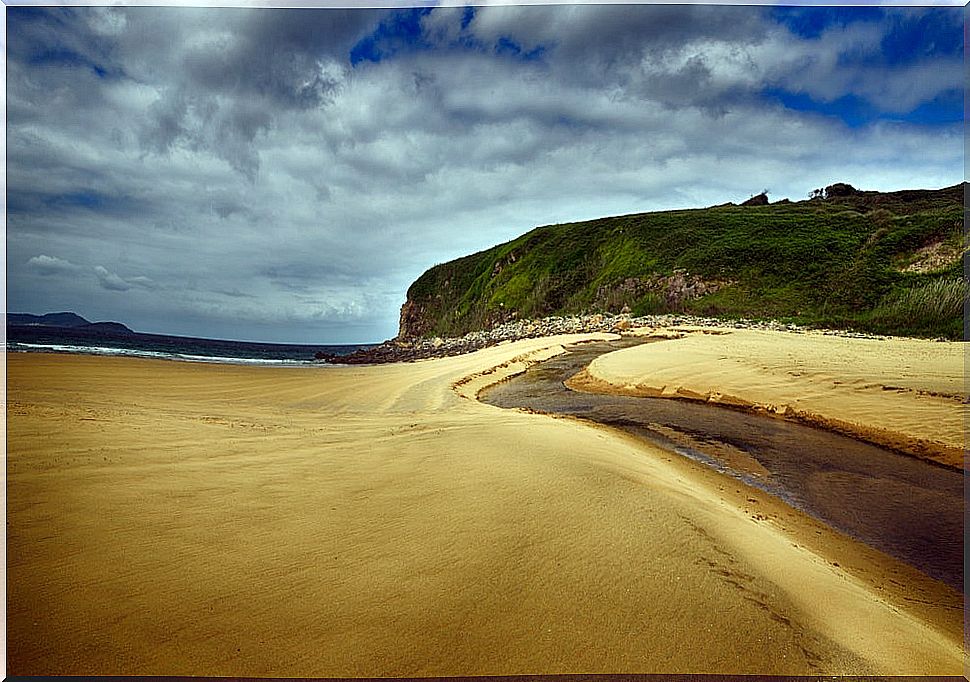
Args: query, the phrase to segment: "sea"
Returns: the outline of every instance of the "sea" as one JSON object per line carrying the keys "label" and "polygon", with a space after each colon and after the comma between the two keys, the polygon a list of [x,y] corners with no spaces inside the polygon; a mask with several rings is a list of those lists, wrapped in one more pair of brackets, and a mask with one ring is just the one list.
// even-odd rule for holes
{"label": "sea", "polygon": [[329,363],[314,358],[318,352],[340,356],[350,354],[359,349],[371,348],[379,344],[334,345],[320,344],[282,344],[210,339],[126,332],[49,327],[36,325],[13,325],[7,327],[6,352],[70,353],[109,356],[124,356],[194,362],[281,366],[318,366],[339,363],[339,359]]}

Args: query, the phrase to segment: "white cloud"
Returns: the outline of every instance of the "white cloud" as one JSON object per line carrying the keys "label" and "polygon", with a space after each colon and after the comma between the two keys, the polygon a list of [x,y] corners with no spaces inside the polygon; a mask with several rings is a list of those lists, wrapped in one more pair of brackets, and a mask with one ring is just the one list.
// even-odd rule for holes
{"label": "white cloud", "polygon": [[131,285],[123,279],[114,273],[99,265],[93,268],[95,273],[102,288],[113,291],[126,291],[130,289]]}
{"label": "white cloud", "polygon": [[69,261],[56,257],[40,254],[29,259],[26,264],[29,268],[42,275],[48,276],[62,274],[72,274],[77,272],[81,268]]}

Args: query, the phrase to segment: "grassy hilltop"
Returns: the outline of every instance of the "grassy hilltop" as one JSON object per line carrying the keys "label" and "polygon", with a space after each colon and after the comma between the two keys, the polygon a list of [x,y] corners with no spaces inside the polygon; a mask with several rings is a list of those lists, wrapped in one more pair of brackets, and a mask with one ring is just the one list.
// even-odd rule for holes
{"label": "grassy hilltop", "polygon": [[962,268],[964,184],[938,190],[910,190],[890,193],[862,192],[838,183],[816,192],[811,200],[767,204],[763,194],[741,205],[645,213],[536,228],[512,241],[429,269],[410,286],[401,314],[401,337],[455,336],[513,319],[588,312],[629,312],[635,315],[677,312],[709,316],[782,319],[804,324],[903,335],[961,338],[966,287]]}

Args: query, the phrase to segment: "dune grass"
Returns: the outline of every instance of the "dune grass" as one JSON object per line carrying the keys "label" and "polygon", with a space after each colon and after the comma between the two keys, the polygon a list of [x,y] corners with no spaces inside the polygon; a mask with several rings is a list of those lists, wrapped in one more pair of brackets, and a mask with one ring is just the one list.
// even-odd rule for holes
{"label": "dune grass", "polygon": [[868,318],[869,326],[874,329],[917,336],[934,335],[957,337],[962,333],[962,320],[964,311],[970,300],[970,287],[965,279],[944,277],[907,287],[903,287],[890,292]]}

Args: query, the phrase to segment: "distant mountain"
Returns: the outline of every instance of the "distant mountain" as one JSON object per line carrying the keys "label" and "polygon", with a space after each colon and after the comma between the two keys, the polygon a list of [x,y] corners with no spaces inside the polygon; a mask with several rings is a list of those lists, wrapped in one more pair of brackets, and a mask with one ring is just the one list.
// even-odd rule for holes
{"label": "distant mountain", "polygon": [[93,323],[72,312],[60,312],[41,315],[22,313],[7,313],[7,326],[32,326],[76,329],[94,332],[104,332],[118,334],[135,333],[123,323],[106,321]]}
{"label": "distant mountain", "polygon": [[810,200],[769,202],[764,192],[740,205],[642,213],[537,228],[509,242],[430,268],[410,286],[400,319],[399,337],[457,336],[512,320],[584,313],[627,313],[640,315],[681,312],[723,318],[774,318],[809,325],[918,336],[961,338],[967,289],[962,266],[964,184],[937,190],[861,191],[843,182],[813,191]]}
{"label": "distant mountain", "polygon": [[69,328],[79,327],[91,324],[91,322],[73,312],[61,312],[57,313],[50,313],[43,315],[38,315],[22,313],[7,313],[7,325],[36,325]]}

